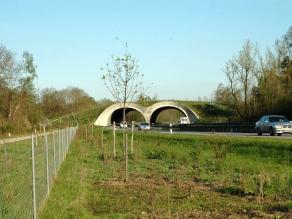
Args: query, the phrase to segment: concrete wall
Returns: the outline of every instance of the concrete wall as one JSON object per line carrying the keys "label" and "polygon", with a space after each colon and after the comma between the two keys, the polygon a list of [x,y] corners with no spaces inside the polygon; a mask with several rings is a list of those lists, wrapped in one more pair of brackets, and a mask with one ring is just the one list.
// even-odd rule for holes
{"label": "concrete wall", "polygon": [[[148,107],[144,107],[138,104],[134,103],[128,103],[126,104],[126,108],[130,108],[131,109],[136,110],[141,113],[144,117],[146,122],[150,123],[152,116],[156,113],[154,112],[162,108],[171,109],[177,109],[181,111],[185,116],[189,118],[190,123],[195,123],[198,119],[199,121],[199,116],[189,108],[183,104],[177,102],[171,101],[163,101],[153,104],[154,105]],[[99,116],[94,124],[98,126],[107,126],[111,125],[111,118],[114,112],[123,108],[122,104],[118,103],[117,103],[110,106],[103,111]]]}

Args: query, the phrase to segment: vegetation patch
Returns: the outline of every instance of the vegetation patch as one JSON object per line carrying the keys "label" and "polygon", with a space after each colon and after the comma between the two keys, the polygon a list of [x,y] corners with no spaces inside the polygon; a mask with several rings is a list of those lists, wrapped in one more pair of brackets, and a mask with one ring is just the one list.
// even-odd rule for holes
{"label": "vegetation patch", "polygon": [[[279,157],[272,153],[268,153],[269,150],[277,150],[283,153],[291,153],[291,144],[289,140],[270,140],[243,138],[234,138],[202,136],[188,136],[166,135],[154,133],[135,133],[134,150],[129,159],[129,181],[125,184],[124,179],[125,169],[124,152],[122,144],[122,133],[117,132],[117,157],[113,158],[112,153],[113,146],[112,132],[105,132],[103,148],[100,142],[101,129],[94,129],[94,140],[89,136],[85,138],[85,130],[81,128],[78,139],[72,148],[60,172],[60,176],[55,184],[48,202],[41,214],[41,218],[50,218],[60,214],[64,218],[72,217],[87,218],[183,218],[191,217],[206,218],[276,218],[288,218],[291,213],[291,198],[292,193],[290,184],[291,166],[288,160],[278,163]],[[250,146],[243,149],[239,148],[250,144]],[[265,151],[265,156],[261,156],[261,151]]]}

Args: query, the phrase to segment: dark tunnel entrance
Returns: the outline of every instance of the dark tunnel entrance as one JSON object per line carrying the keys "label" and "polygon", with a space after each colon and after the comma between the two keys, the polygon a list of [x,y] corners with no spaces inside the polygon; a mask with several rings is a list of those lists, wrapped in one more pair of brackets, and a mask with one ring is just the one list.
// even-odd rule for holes
{"label": "dark tunnel entrance", "polygon": [[[132,121],[139,122],[144,122],[146,121],[142,113],[135,109],[131,108],[126,108],[126,121],[129,125]],[[123,108],[122,108],[113,112],[112,116],[111,117],[111,124],[113,124],[114,120],[117,123],[121,123],[123,120]]]}
{"label": "dark tunnel entrance", "polygon": [[171,107],[167,106],[168,107],[162,107],[154,111],[150,119],[151,124],[156,123],[160,124],[167,123],[178,123],[180,119],[180,117],[187,117],[187,115],[181,110],[180,109],[175,107]]}

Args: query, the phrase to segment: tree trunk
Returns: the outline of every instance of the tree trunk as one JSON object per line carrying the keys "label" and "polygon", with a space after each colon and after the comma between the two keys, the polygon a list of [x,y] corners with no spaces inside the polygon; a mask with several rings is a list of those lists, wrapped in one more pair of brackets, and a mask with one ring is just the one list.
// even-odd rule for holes
{"label": "tree trunk", "polygon": [[12,117],[12,95],[11,91],[8,91],[8,110],[7,117],[7,121],[10,121]]}
{"label": "tree trunk", "polygon": [[239,106],[238,100],[236,96],[236,94],[234,90],[233,83],[233,82],[230,78],[230,87],[231,93],[234,99],[235,103],[236,110],[237,112],[241,119],[242,117],[243,119],[243,117],[240,111]]}
{"label": "tree trunk", "polygon": [[123,126],[123,145],[125,148],[125,137],[126,129],[125,125],[126,121],[126,103],[124,100],[123,105],[123,122],[122,120]]}
{"label": "tree trunk", "polygon": [[127,184],[128,180],[128,136],[126,133],[125,151],[125,181]]}
{"label": "tree trunk", "polygon": [[14,110],[12,114],[12,121],[16,120],[15,119],[15,117],[17,113],[20,108],[21,102],[19,101]]}
{"label": "tree trunk", "polygon": [[126,126],[125,128],[126,120],[126,103],[124,100],[123,105],[124,103],[123,108],[123,142],[125,158],[125,181],[127,184],[128,178],[128,148],[127,143]]}
{"label": "tree trunk", "polygon": [[248,93],[247,95],[248,89],[248,74],[249,74],[247,70],[245,72],[244,88],[244,107],[245,119],[249,117],[248,112],[248,108],[247,97]]}

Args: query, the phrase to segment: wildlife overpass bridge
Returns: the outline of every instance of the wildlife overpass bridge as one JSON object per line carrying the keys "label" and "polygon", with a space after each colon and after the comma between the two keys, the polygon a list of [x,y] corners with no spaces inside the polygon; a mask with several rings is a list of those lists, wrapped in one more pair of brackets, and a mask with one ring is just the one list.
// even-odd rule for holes
{"label": "wildlife overpass bridge", "polygon": [[[170,109],[174,109],[178,110],[183,113],[186,118],[187,116],[191,124],[197,122],[195,121],[199,120],[199,116],[188,107],[186,105],[173,101],[162,101],[154,104],[148,107],[144,107],[138,104],[134,103],[126,103],[126,113],[133,111],[135,111],[139,112],[142,116],[145,122],[151,123],[156,123],[158,115],[163,111],[166,110]],[[107,108],[101,113],[97,119],[94,124],[98,126],[107,126],[112,125],[114,121],[118,123],[122,121],[123,109],[123,104],[119,103],[117,103],[112,105]]]}

